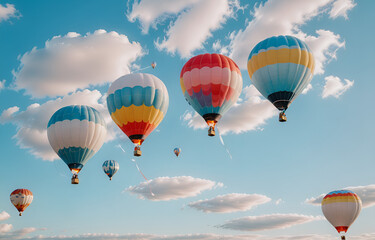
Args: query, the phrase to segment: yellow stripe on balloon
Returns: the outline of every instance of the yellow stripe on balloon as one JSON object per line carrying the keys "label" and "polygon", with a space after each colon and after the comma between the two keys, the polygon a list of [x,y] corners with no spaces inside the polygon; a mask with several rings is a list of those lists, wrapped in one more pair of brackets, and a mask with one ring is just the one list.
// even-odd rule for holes
{"label": "yellow stripe on balloon", "polygon": [[186,89],[185,85],[184,87],[184,82],[182,76],[180,79],[180,83],[183,94],[185,93]]}
{"label": "yellow stripe on balloon", "polygon": [[356,197],[350,196],[351,197],[345,196],[337,196],[339,197],[335,197],[323,199],[322,204],[322,205],[334,203],[347,202],[358,202],[358,199]]}
{"label": "yellow stripe on balloon", "polygon": [[305,50],[295,49],[281,48],[283,49],[271,50],[266,51],[258,54],[249,59],[248,64],[248,70],[250,77],[259,69],[268,65],[280,63],[292,63],[304,65],[310,69],[313,74],[315,64],[313,54]]}
{"label": "yellow stripe on balloon", "polygon": [[123,106],[121,109],[118,109],[114,112],[111,115],[112,118],[117,125],[121,127],[121,126],[125,125],[129,122],[148,122],[156,126],[161,122],[164,116],[163,112],[153,106],[147,107],[149,106],[144,105],[138,106],[132,105],[128,107]]}

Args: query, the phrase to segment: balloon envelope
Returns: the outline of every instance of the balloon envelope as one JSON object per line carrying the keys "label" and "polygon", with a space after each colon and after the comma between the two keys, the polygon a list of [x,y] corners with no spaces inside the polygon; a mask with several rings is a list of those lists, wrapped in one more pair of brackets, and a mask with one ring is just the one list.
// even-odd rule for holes
{"label": "balloon envelope", "polygon": [[66,163],[72,172],[78,173],[86,163],[101,147],[104,142],[106,135],[106,125],[104,120],[100,113],[95,109],[91,107],[83,105],[74,105],[70,106],[64,107],[54,113],[48,124],[47,131],[50,144],[59,157]]}
{"label": "balloon envelope", "polygon": [[210,54],[206,53],[192,58],[185,64],[181,71],[180,78],[180,85],[185,98],[188,102],[206,121],[213,121],[216,123],[221,117],[237,100],[241,92],[243,83],[241,73],[238,67],[232,59],[220,54]]}
{"label": "balloon envelope", "polygon": [[15,189],[10,195],[10,200],[19,212],[20,217],[21,216],[23,211],[30,205],[33,199],[33,195],[31,191],[27,189]]}
{"label": "balloon envelope", "polygon": [[164,117],[167,111],[169,103],[169,97],[167,89],[163,82],[158,78],[152,74],[140,73],[136,73],[123,76],[113,82],[108,91],[107,104],[108,110],[113,120],[120,128],[133,142],[140,145],[147,137],[160,123]]}
{"label": "balloon envelope", "polygon": [[351,225],[356,219],[361,211],[362,205],[361,199],[354,192],[347,190],[339,190],[337,191],[333,191],[327,194],[323,199],[321,205],[323,213],[327,220],[335,227],[338,232],[346,232]]}
{"label": "balloon envelope", "polygon": [[111,179],[114,174],[119,170],[119,164],[114,160],[107,160],[103,163],[102,167],[105,174]]}
{"label": "balloon envelope", "polygon": [[179,148],[175,148],[174,151],[175,155],[178,157],[181,152],[181,149]]}
{"label": "balloon envelope", "polygon": [[305,88],[310,82],[313,75],[315,63],[312,53],[307,44],[295,37],[289,36],[275,36],[264,40],[257,44],[252,50],[248,58],[247,66],[249,75],[254,85],[264,97],[268,99],[275,107],[282,111],[287,109],[290,104]]}

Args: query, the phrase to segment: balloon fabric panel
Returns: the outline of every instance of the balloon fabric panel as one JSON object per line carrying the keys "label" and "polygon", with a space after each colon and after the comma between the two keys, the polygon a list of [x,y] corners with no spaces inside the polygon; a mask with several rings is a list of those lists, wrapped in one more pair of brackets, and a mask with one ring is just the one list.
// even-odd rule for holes
{"label": "balloon fabric panel", "polygon": [[242,89],[242,79],[240,71],[236,64],[229,58],[223,55],[217,54],[204,54],[191,58],[184,66],[180,75],[180,80],[181,88],[186,99],[193,108],[202,116],[212,113],[222,115],[237,101]]}

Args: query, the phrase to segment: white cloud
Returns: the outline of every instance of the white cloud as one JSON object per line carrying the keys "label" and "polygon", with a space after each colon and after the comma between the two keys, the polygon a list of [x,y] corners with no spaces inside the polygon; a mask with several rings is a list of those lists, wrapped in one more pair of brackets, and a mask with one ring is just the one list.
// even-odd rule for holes
{"label": "white cloud", "polygon": [[0,221],[3,221],[8,219],[9,217],[10,219],[10,216],[7,212],[3,211],[1,212],[0,213]]}
{"label": "white cloud", "polygon": [[275,201],[275,205],[278,205],[284,201],[280,198],[281,199],[279,199]]}
{"label": "white cloud", "polygon": [[323,65],[329,61],[338,49],[344,46],[344,42],[340,41],[340,36],[329,31],[321,30],[315,31],[319,36],[310,36],[302,32],[300,27],[313,18],[326,11],[331,7],[332,0],[319,0],[311,1],[289,0],[270,0],[253,9],[252,14],[254,18],[248,22],[246,28],[232,33],[230,48],[230,57],[236,61],[242,69],[246,69],[247,59],[253,47],[259,42],[269,37],[276,35],[294,35],[306,41],[315,56],[316,64],[315,74],[320,74],[324,72]]}
{"label": "white cloud", "polygon": [[1,81],[0,82],[0,91],[5,88],[5,84],[6,80],[5,79]]}
{"label": "white cloud", "polygon": [[1,3],[0,6],[0,22],[5,21],[12,17],[17,17],[17,14],[18,12],[13,4],[8,4],[7,2],[4,7]]}
{"label": "white cloud", "polygon": [[216,227],[227,229],[237,230],[244,231],[256,231],[276,229],[282,229],[292,227],[292,226],[322,219],[322,217],[311,216],[296,214],[269,214],[271,215],[254,216],[250,216],[231,220],[222,225]]}
{"label": "white cloud", "polygon": [[356,6],[356,2],[355,4],[354,0],[336,0],[333,4],[331,11],[329,12],[330,18],[335,19],[340,16],[345,17],[343,18],[348,19],[347,12],[349,11]]}
{"label": "white cloud", "polygon": [[316,32],[317,36],[308,36],[305,34],[301,33],[298,37],[305,41],[308,45],[313,53],[315,61],[315,69],[314,74],[324,74],[324,65],[328,64],[332,59],[336,59],[336,54],[339,49],[345,46],[345,41],[340,41],[341,36],[330,31],[324,30],[317,30]]}
{"label": "white cloud", "polygon": [[[375,206],[375,184],[371,185],[361,186],[348,187],[343,189],[345,189],[350,190],[356,193],[361,199],[363,208],[365,208]],[[306,199],[305,202],[306,203],[318,206],[320,206],[323,199],[326,194],[322,194],[317,197],[314,197]]]}
{"label": "white cloud", "polygon": [[0,117],[0,124],[10,123],[17,126],[17,132],[14,136],[18,146],[23,149],[28,149],[30,153],[44,160],[53,160],[59,158],[50,146],[47,136],[47,124],[52,114],[60,108],[65,106],[79,104],[91,106],[101,112],[107,123],[107,141],[113,139],[117,132],[119,132],[118,128],[112,121],[108,112],[104,98],[99,91],[83,90],[85,91],[79,91],[67,96],[48,101],[42,104],[35,103],[28,106],[26,110],[22,111],[17,106],[9,108],[3,111]]}
{"label": "white cloud", "polygon": [[301,93],[302,94],[306,94],[313,88],[310,82]]}
{"label": "white cloud", "polygon": [[201,0],[178,0],[180,1],[172,0],[157,1],[153,0],[141,0],[139,1],[135,0],[131,7],[131,11],[129,5],[128,8],[129,10],[127,14],[129,21],[134,22],[138,19],[141,24],[143,33],[148,33],[149,27],[152,25],[155,29],[158,23],[159,24],[163,22],[167,18],[177,14],[187,8],[190,8]]}
{"label": "white cloud", "polygon": [[125,190],[133,194],[137,194],[140,199],[148,199],[154,201],[164,201],[173,200],[181,198],[193,197],[199,194],[203,191],[223,186],[223,183],[217,183],[213,181],[204,179],[196,178],[189,176],[180,176],[176,177],[160,177],[143,182],[136,186],[131,186]]}
{"label": "white cloud", "polygon": [[12,224],[0,224],[0,234],[5,233],[6,233],[12,230],[13,227]]}
{"label": "white cloud", "polygon": [[141,45],[136,42],[130,42],[127,36],[113,32],[107,32],[104,30],[97,30],[92,34],[88,33],[84,36],[71,32],[64,36],[56,36],[51,39],[46,41],[44,48],[38,49],[35,47],[30,51],[25,53],[20,59],[20,66],[13,74],[15,78],[15,89],[25,89],[26,93],[34,97],[57,96],[62,96],[80,89],[104,84],[115,80],[122,75],[129,73],[129,68],[136,59],[144,54]]}
{"label": "white cloud", "polygon": [[188,206],[204,212],[226,213],[249,210],[259,205],[264,204],[272,200],[268,197],[263,195],[257,194],[245,194],[231,193],[233,194],[221,195],[217,196],[212,199],[201,200],[194,202],[189,203]]}
{"label": "white cloud", "polygon": [[159,50],[165,50],[170,53],[174,54],[177,52],[184,58],[191,57],[193,50],[202,49],[205,41],[212,36],[212,32],[218,29],[226,22],[229,17],[234,16],[235,8],[239,8],[239,3],[235,0],[200,0],[189,9],[181,13],[173,23],[171,23],[166,33],[166,37],[160,42],[159,41],[155,42],[156,46]]}
{"label": "white cloud", "polygon": [[214,51],[224,55],[227,55],[229,50],[228,51],[228,46],[223,46],[221,45],[221,41],[219,40],[217,40],[213,43],[212,48]]}
{"label": "white cloud", "polygon": [[345,80],[343,81],[338,77],[330,75],[330,76],[325,77],[325,83],[322,94],[322,98],[328,98],[326,97],[332,96],[336,98],[339,98],[340,96],[354,85],[354,81],[351,81],[347,79],[343,79]]}
{"label": "white cloud", "polygon": [[[276,115],[277,115],[277,109],[267,100],[261,97],[261,95],[256,88],[252,85],[244,88],[243,92],[245,100],[238,102],[228,110],[228,112],[223,115],[222,119],[218,122],[218,126],[220,133],[225,134],[231,132],[238,134],[249,131],[258,129],[261,125],[265,124],[266,120]],[[197,129],[207,128],[207,125],[201,116],[196,113],[194,115],[189,112],[185,112],[183,116],[183,121],[187,122],[187,126]]]}

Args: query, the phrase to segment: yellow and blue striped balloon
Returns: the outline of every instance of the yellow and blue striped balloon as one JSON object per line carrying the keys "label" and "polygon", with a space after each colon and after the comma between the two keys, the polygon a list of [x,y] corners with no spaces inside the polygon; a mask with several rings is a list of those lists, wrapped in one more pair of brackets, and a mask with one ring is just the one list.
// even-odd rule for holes
{"label": "yellow and blue striped balloon", "polygon": [[262,95],[266,98],[277,108],[281,111],[285,111],[291,103],[305,88],[310,82],[313,75],[315,64],[313,55],[306,43],[295,37],[291,36],[275,36],[266,39],[257,44],[252,50],[249,56],[247,65],[249,75],[254,85]]}
{"label": "yellow and blue striped balloon", "polygon": [[113,120],[130,139],[134,144],[141,145],[145,139],[160,123],[163,119],[167,111],[169,103],[169,97],[167,89],[163,82],[158,78],[152,74],[140,73],[134,73],[132,74],[128,74],[121,77],[111,84],[107,94],[107,105],[109,113]]}

